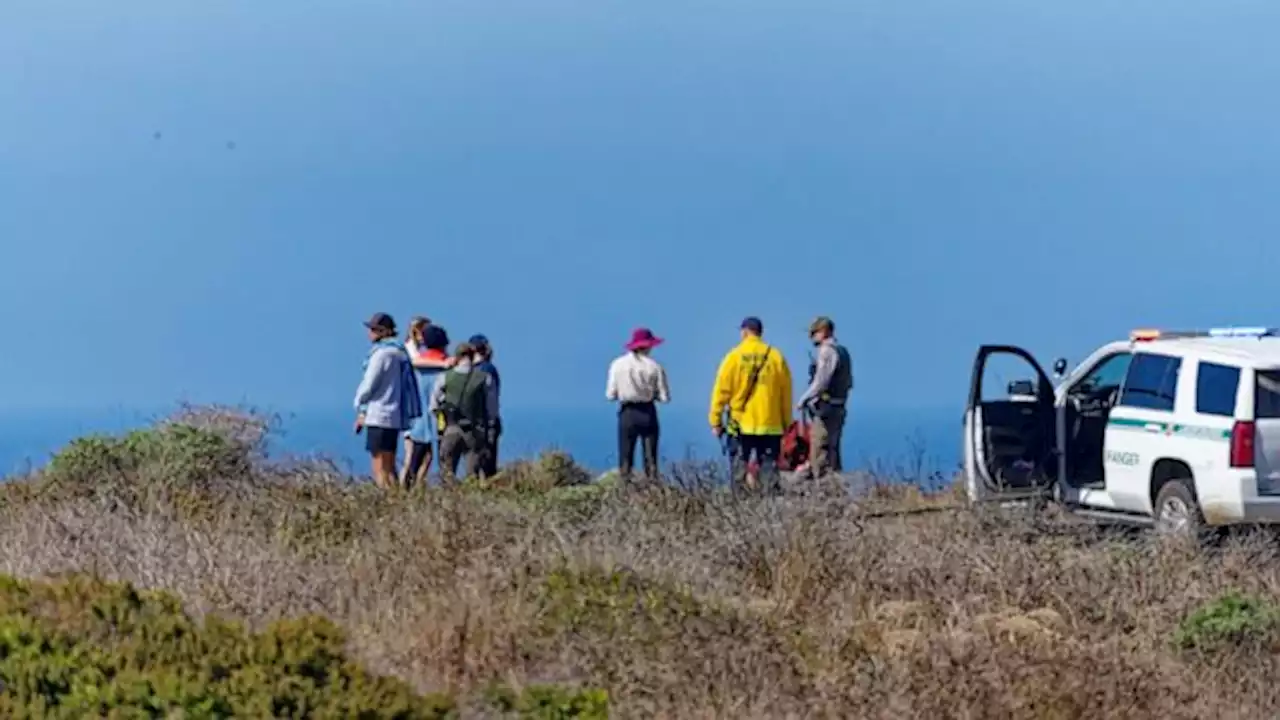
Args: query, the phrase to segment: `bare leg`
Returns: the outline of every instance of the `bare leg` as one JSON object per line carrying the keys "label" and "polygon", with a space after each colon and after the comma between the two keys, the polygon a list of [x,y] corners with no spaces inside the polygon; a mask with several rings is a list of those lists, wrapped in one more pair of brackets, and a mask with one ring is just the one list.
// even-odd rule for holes
{"label": "bare leg", "polygon": [[395,462],[396,458],[394,452],[387,453],[380,453],[374,458],[375,470],[375,480],[379,487],[388,490],[396,486],[396,473]]}
{"label": "bare leg", "polygon": [[433,461],[433,447],[431,443],[427,443],[421,464],[417,472],[416,483],[424,487],[426,486],[429,471]]}
{"label": "bare leg", "polygon": [[396,466],[396,453],[392,452],[386,454],[383,461],[384,476],[388,487],[391,488],[397,487],[398,481]]}
{"label": "bare leg", "polygon": [[402,487],[408,487],[409,483],[409,475],[411,471],[411,462],[414,445],[414,441],[406,435],[403,440],[404,450],[404,461],[399,476],[399,482]]}

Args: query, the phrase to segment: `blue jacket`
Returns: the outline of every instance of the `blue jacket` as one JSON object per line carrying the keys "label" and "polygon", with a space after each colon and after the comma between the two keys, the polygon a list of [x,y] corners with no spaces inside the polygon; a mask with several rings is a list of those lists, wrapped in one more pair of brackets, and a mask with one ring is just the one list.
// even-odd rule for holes
{"label": "blue jacket", "polygon": [[365,360],[362,380],[356,392],[354,403],[357,410],[364,413],[366,426],[389,428],[399,430],[407,429],[423,412],[416,375],[405,348],[392,338],[374,344]]}
{"label": "blue jacket", "polygon": [[495,365],[489,360],[487,359],[480,362],[477,366],[480,369],[484,370],[492,375],[496,389],[500,393],[500,377]]}

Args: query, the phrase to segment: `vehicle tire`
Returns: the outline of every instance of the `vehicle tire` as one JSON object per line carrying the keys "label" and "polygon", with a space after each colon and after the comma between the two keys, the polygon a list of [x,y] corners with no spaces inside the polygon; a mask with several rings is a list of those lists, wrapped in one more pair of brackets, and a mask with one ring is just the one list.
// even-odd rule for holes
{"label": "vehicle tire", "polygon": [[1156,531],[1162,534],[1195,537],[1204,532],[1205,524],[1203,516],[1190,486],[1190,480],[1174,479],[1165,482],[1158,491],[1153,509]]}

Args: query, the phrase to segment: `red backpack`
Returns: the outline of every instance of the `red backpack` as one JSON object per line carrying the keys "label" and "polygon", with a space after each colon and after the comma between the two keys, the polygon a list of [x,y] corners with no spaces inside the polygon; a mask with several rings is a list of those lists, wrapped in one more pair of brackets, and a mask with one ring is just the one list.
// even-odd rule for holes
{"label": "red backpack", "polygon": [[[793,421],[787,428],[782,437],[778,465],[779,471],[793,471],[808,462],[810,444],[809,424]],[[753,459],[748,466],[748,471],[754,474],[758,473],[758,463]]]}
{"label": "red backpack", "polygon": [[809,457],[810,443],[809,427],[808,423],[792,422],[783,435],[779,460],[779,469],[786,471],[792,471],[806,463]]}

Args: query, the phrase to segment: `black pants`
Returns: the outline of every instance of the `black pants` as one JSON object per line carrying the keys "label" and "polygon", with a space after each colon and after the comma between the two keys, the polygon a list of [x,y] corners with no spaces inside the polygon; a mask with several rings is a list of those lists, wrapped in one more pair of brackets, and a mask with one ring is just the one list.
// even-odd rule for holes
{"label": "black pants", "polygon": [[639,440],[642,448],[644,471],[648,477],[656,479],[658,475],[658,445],[660,428],[655,403],[621,403],[618,413],[618,434],[619,472],[625,478],[630,476],[632,472],[635,447]]}
{"label": "black pants", "polygon": [[761,488],[765,493],[772,494],[780,491],[780,476],[777,463],[781,448],[782,435],[739,435],[728,438],[732,469],[733,491],[740,492],[746,490],[747,467],[753,456],[758,464],[758,481]]}
{"label": "black pants", "polygon": [[501,419],[500,418],[494,422],[494,430],[487,443],[481,464],[483,472],[489,477],[496,475],[498,468],[498,460],[499,442],[502,431]]}

